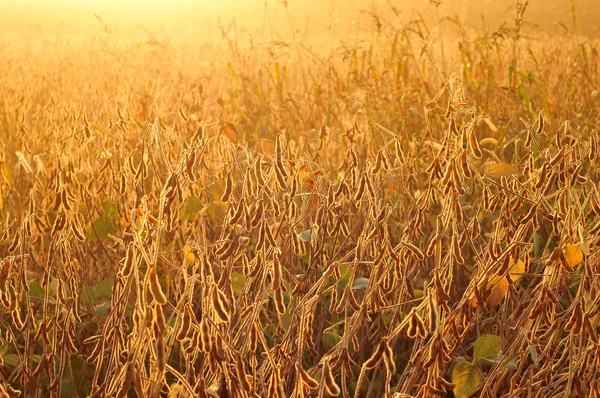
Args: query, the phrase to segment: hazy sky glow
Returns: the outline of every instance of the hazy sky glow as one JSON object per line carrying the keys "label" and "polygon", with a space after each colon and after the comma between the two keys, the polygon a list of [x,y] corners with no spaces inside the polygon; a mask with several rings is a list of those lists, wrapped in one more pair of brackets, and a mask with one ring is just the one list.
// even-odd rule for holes
{"label": "hazy sky glow", "polygon": [[[368,27],[371,31],[373,20],[364,10],[389,11],[388,4],[394,5],[404,20],[416,19],[419,14],[432,22],[439,21],[444,17],[459,17],[460,21],[481,24],[483,20],[493,30],[503,23],[512,24],[514,0],[442,0],[438,9],[428,0],[287,0],[287,10],[283,5],[283,0],[0,0],[0,34],[8,32],[21,33],[31,28],[54,29],[58,27],[65,32],[93,29],[98,29],[98,21],[93,15],[98,15],[116,31],[142,26],[151,30],[172,31],[182,28],[198,31],[218,31],[218,23],[227,24],[234,19],[238,28],[264,29],[267,25],[279,33],[287,33],[296,29],[308,30],[313,33],[326,26],[333,20],[341,27],[350,25],[354,19]],[[560,29],[558,23],[568,26],[572,26],[571,4],[575,4],[579,21],[584,29],[597,25],[600,14],[600,0],[530,0],[526,15],[527,21],[549,31]]]}

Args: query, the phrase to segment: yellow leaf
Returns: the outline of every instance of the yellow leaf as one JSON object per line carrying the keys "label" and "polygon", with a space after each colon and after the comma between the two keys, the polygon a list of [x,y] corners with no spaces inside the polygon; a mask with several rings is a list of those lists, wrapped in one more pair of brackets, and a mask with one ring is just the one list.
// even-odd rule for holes
{"label": "yellow leaf", "polygon": [[302,165],[299,170],[298,173],[299,179],[302,184],[307,187],[311,189],[313,189],[315,185],[314,177],[319,175],[322,173],[318,171],[314,173],[313,174],[310,170],[307,165]]}
{"label": "yellow leaf", "polygon": [[508,287],[508,282],[504,276],[497,275],[491,279],[488,284],[488,289],[491,290],[486,300],[486,305],[490,308],[496,307],[502,300],[506,294]]}
{"label": "yellow leaf", "polygon": [[236,144],[237,142],[237,137],[238,133],[236,128],[234,124],[230,122],[225,121],[221,121],[220,126],[220,132],[224,134],[232,143]]}
{"label": "yellow leaf", "polygon": [[523,261],[519,259],[516,263],[515,263],[513,259],[511,257],[509,265],[509,270],[510,278],[511,278],[513,282],[515,282],[520,279],[525,272],[525,265]]}
{"label": "yellow leaf", "polygon": [[474,393],[481,382],[482,377],[477,367],[469,363],[465,362],[456,364],[452,372],[452,383],[456,384],[453,390],[456,398],[467,398]]}
{"label": "yellow leaf", "polygon": [[193,265],[195,261],[195,255],[192,250],[188,245],[183,246],[183,250],[185,254],[185,259],[188,264]]}
{"label": "yellow leaf", "polygon": [[564,263],[565,267],[569,270],[573,270],[575,266],[579,264],[583,259],[584,255],[581,247],[577,244],[569,244],[565,246],[563,251],[564,257]]}
{"label": "yellow leaf", "polygon": [[504,163],[493,163],[486,166],[485,171],[485,175],[491,178],[500,178],[500,177],[518,173],[518,168],[512,164]]}

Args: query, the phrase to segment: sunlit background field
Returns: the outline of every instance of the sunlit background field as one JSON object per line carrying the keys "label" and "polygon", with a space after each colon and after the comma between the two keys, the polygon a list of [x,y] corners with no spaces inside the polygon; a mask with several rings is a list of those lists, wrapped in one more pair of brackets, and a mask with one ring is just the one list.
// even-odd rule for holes
{"label": "sunlit background field", "polygon": [[0,396],[47,397],[458,397],[598,397],[600,301],[600,164],[600,106],[599,1],[520,1],[263,0],[99,1],[0,0]]}

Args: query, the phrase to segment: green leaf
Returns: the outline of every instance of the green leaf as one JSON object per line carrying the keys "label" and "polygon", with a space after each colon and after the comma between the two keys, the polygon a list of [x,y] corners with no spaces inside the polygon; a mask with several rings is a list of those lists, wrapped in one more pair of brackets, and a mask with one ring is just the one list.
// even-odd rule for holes
{"label": "green leaf", "polygon": [[369,283],[369,279],[368,278],[360,277],[355,279],[353,284],[352,286],[352,290],[359,290],[367,288]]}
{"label": "green leaf", "polygon": [[45,288],[44,288],[38,283],[34,281],[31,281],[29,287],[29,293],[30,297],[41,299],[45,298]]}
{"label": "green leaf", "polygon": [[352,274],[351,270],[345,265],[341,265],[340,264],[339,269],[341,275],[341,279],[340,277],[339,282],[340,287],[345,288],[350,282],[350,278]]}
{"label": "green leaf", "polygon": [[467,398],[475,392],[482,379],[481,375],[477,367],[470,363],[460,363],[456,364],[452,372],[452,381],[455,385],[453,390],[456,398]]}
{"label": "green leaf", "polygon": [[341,336],[337,330],[337,328],[332,329],[334,330],[328,332],[323,335],[323,340],[324,344],[327,349],[331,349],[332,348],[341,341]]}
{"label": "green leaf", "polygon": [[202,208],[202,204],[199,198],[191,194],[185,201],[183,205],[183,211],[181,215],[181,218],[189,221],[194,219],[196,215]]}
{"label": "green leaf", "polygon": [[235,272],[231,273],[232,286],[234,293],[238,294],[242,292],[244,288],[246,280],[246,278],[243,273]]}
{"label": "green leaf", "polygon": [[512,370],[517,370],[518,366],[517,366],[516,362],[509,357],[504,355],[498,355],[497,357],[487,358],[480,358],[479,362],[483,364],[496,365],[504,366],[505,367]]}
{"label": "green leaf", "polygon": [[105,303],[97,305],[94,306],[94,310],[98,316],[103,316],[107,315],[110,309],[111,305],[110,301],[108,299]]}
{"label": "green leaf", "polygon": [[94,288],[95,297],[98,299],[107,298],[112,294],[112,290],[114,285],[114,279],[112,278],[108,278],[98,282],[98,283]]}
{"label": "green leaf", "polygon": [[519,95],[525,104],[530,104],[531,102],[531,100],[525,89],[523,85],[519,85],[518,87],[518,91]]}
{"label": "green leaf", "polygon": [[94,241],[97,240],[103,240],[107,238],[109,234],[114,234],[118,231],[111,217],[107,216],[100,216],[95,220],[86,233],[86,239]]}
{"label": "green leaf", "polygon": [[116,204],[112,202],[108,201],[105,201],[100,204],[100,206],[106,213],[106,214],[114,219],[118,219],[119,217],[118,209]]}
{"label": "green leaf", "polygon": [[502,340],[499,336],[493,335],[485,335],[480,337],[475,341],[473,357],[476,362],[481,362],[482,359],[494,358],[498,356],[502,348]]}
{"label": "green leaf", "polygon": [[309,244],[311,236],[311,231],[312,230],[308,229],[299,234],[298,237],[303,241]]}

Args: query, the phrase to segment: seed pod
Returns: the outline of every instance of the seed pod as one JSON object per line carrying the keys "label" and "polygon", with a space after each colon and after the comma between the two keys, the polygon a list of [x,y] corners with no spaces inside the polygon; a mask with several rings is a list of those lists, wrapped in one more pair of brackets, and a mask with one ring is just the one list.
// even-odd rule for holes
{"label": "seed pod", "polygon": [[254,228],[259,224],[262,219],[264,212],[264,208],[263,201],[261,200],[260,199],[258,203],[250,224],[252,228]]}
{"label": "seed pod", "polygon": [[530,148],[533,139],[533,135],[530,129],[529,128],[527,129],[526,138],[524,144],[525,148]]}
{"label": "seed pod", "polygon": [[236,375],[239,381],[243,391],[249,392],[251,391],[251,387],[246,377],[246,372],[244,364],[239,354],[236,358]]}
{"label": "seed pod", "polygon": [[85,237],[79,228],[78,228],[76,223],[74,219],[71,219],[69,223],[70,225],[70,230],[78,241],[82,242],[85,241]]}
{"label": "seed pod", "polygon": [[434,333],[437,330],[439,315],[437,308],[435,304],[434,299],[432,294],[428,295],[429,318],[429,325],[430,333]]}
{"label": "seed pod", "polygon": [[538,203],[534,203],[536,204],[532,205],[527,214],[521,219],[520,224],[524,225],[531,221],[536,214],[538,207]]}
{"label": "seed pod", "polygon": [[463,150],[461,154],[461,167],[462,173],[465,178],[471,178],[472,176],[472,172],[468,164],[467,157],[467,151]]}
{"label": "seed pod", "polygon": [[257,334],[258,332],[255,325],[253,323],[250,327],[250,336],[249,340],[250,344],[250,351],[252,352],[256,352],[258,345],[258,338]]}
{"label": "seed pod", "polygon": [[385,348],[383,342],[386,340],[382,340],[375,350],[366,362],[363,363],[363,367],[366,369],[374,369],[379,363],[383,357],[385,353]]}
{"label": "seed pod", "polygon": [[452,159],[447,163],[446,168],[442,177],[440,181],[440,184],[444,187],[448,187],[450,182],[452,178],[452,171],[454,159]]}
{"label": "seed pod", "polygon": [[265,221],[264,224],[265,232],[265,236],[270,245],[274,247],[277,247],[277,245],[273,235],[271,229],[270,225]]}
{"label": "seed pod", "polygon": [[382,154],[381,150],[379,151],[378,151],[375,162],[375,165],[372,172],[374,173],[372,174],[377,174],[382,168],[382,163],[381,154]]}
{"label": "seed pod", "polygon": [[544,129],[544,120],[543,113],[541,110],[538,117],[538,127],[536,131],[537,136],[538,135],[542,133]]}
{"label": "seed pod", "polygon": [[438,235],[434,235],[432,239],[430,241],[426,250],[426,253],[425,253],[427,257],[431,257],[434,253],[439,244],[439,237]]}
{"label": "seed pod", "polygon": [[591,135],[590,140],[590,151],[588,156],[589,160],[593,160],[597,157],[598,153],[597,131],[593,131]]}
{"label": "seed pod", "polygon": [[280,397],[280,380],[279,369],[275,368],[272,373],[268,386],[268,395],[269,397],[278,398]]}
{"label": "seed pod", "polygon": [[469,146],[474,157],[478,159],[482,158],[482,153],[477,140],[474,129],[471,128],[469,132]]}
{"label": "seed pod", "polygon": [[149,289],[153,299],[160,305],[163,305],[167,303],[167,299],[163,292],[161,287],[159,281],[155,268],[154,267],[149,270],[148,277]]}
{"label": "seed pod", "polygon": [[182,323],[180,327],[179,331],[176,337],[177,341],[183,341],[187,335],[191,325],[191,322],[192,316],[190,307],[187,304],[184,308],[182,319]]}
{"label": "seed pod", "polygon": [[261,166],[261,156],[259,153],[255,162],[254,172],[257,183],[260,187],[264,187],[266,184],[262,171]]}
{"label": "seed pod", "polygon": [[290,192],[290,199],[294,199],[294,198],[296,195],[298,187],[298,175],[296,174],[292,181],[292,186]]}
{"label": "seed pod", "polygon": [[275,145],[275,153],[276,165],[279,170],[283,176],[287,179],[288,175],[283,164],[282,157],[281,136],[281,134],[278,134],[276,138]]}
{"label": "seed pod", "polygon": [[135,261],[135,253],[134,246],[133,242],[128,245],[128,247],[125,258],[123,262],[123,266],[122,271],[124,277],[128,277],[131,273],[133,269],[133,265]]}
{"label": "seed pod", "polygon": [[409,315],[409,319],[407,331],[407,336],[410,338],[422,338],[426,337],[426,329],[424,323],[419,315],[416,311],[412,311],[411,315]]}
{"label": "seed pod", "polygon": [[230,219],[228,223],[229,225],[233,225],[237,223],[244,214],[244,201],[242,197],[238,203],[238,205],[233,215]]}
{"label": "seed pod", "polygon": [[215,252],[215,253],[220,261],[225,261],[229,258],[234,255],[236,251],[239,246],[239,242],[237,238],[234,238],[233,240],[225,242],[221,248],[220,252],[219,253]]}
{"label": "seed pod", "polygon": [[68,199],[66,189],[62,191],[61,196],[61,201],[63,205],[66,210],[71,211],[72,209]]}
{"label": "seed pod", "polygon": [[211,293],[212,303],[213,308],[218,317],[221,322],[225,323],[229,322],[229,315],[226,309],[224,301],[224,294],[217,288],[219,287],[214,286]]}
{"label": "seed pod", "polygon": [[370,198],[373,199],[375,198],[375,193],[371,180],[368,176],[366,176],[365,181],[367,190],[369,193]]}
{"label": "seed pod", "polygon": [[281,190],[286,190],[287,188],[287,184],[286,180],[285,171],[282,166],[280,166],[279,162],[276,162],[275,165],[274,169],[278,186]]}
{"label": "seed pod", "polygon": [[275,290],[279,288],[281,286],[282,272],[281,264],[277,256],[275,256],[272,266],[272,272],[273,276],[272,281],[272,289]]}
{"label": "seed pod", "polygon": [[388,343],[388,339],[383,339],[382,342],[384,349],[383,357],[386,370],[388,377],[391,377],[396,371],[396,366],[395,364],[393,352],[391,348]]}
{"label": "seed pod", "polygon": [[296,370],[298,374],[299,374],[302,381],[309,389],[313,390],[318,388],[320,384],[305,371],[302,368],[299,362],[296,362]]}
{"label": "seed pod", "polygon": [[157,326],[158,331],[161,332],[166,329],[166,321],[165,319],[161,304],[153,307],[154,315],[154,319],[155,323]]}
{"label": "seed pod", "polygon": [[17,232],[14,237],[11,243],[8,248],[8,252],[11,253],[13,253],[17,248],[19,244],[20,240],[20,234]]}
{"label": "seed pod", "polygon": [[164,373],[166,366],[166,360],[167,362],[166,354],[166,347],[165,343],[164,336],[161,332],[158,336],[156,343],[156,361],[159,372]]}
{"label": "seed pod", "polygon": [[194,172],[194,168],[196,161],[196,154],[195,150],[192,149],[189,153],[186,159],[186,171],[190,180],[192,182],[196,180]]}
{"label": "seed pod", "polygon": [[275,305],[277,312],[281,315],[285,314],[286,310],[286,306],[284,300],[283,293],[281,287],[274,291],[274,299]]}
{"label": "seed pod", "polygon": [[425,257],[422,251],[417,247],[411,243],[409,242],[404,242],[403,245],[416,257],[418,261],[423,261]]}
{"label": "seed pod", "polygon": [[340,388],[335,381],[335,379],[331,370],[328,360],[324,360],[322,372],[323,376],[323,380],[325,387],[327,393],[332,396],[338,396],[341,392]]}
{"label": "seed pod", "polygon": [[101,339],[97,341],[95,346],[90,355],[86,358],[86,363],[91,364],[93,364],[99,357],[103,352],[104,348],[103,340]]}
{"label": "seed pod", "polygon": [[[231,173],[228,173],[227,176],[226,180],[225,189],[221,199],[222,202],[228,202],[231,196],[233,183],[232,180]],[[241,199],[240,202],[241,204]]]}
{"label": "seed pod", "polygon": [[203,318],[201,323],[201,327],[200,340],[202,344],[202,351],[206,353],[209,353],[212,349],[212,342],[209,323]]}
{"label": "seed pod", "polygon": [[126,364],[125,376],[120,388],[116,395],[117,398],[125,398],[131,386],[132,382],[131,372],[130,370],[132,366],[131,362]]}
{"label": "seed pod", "polygon": [[355,202],[359,202],[362,198],[365,190],[366,184],[366,175],[367,174],[363,173],[360,180],[359,184],[358,189],[355,193],[353,199]]}

